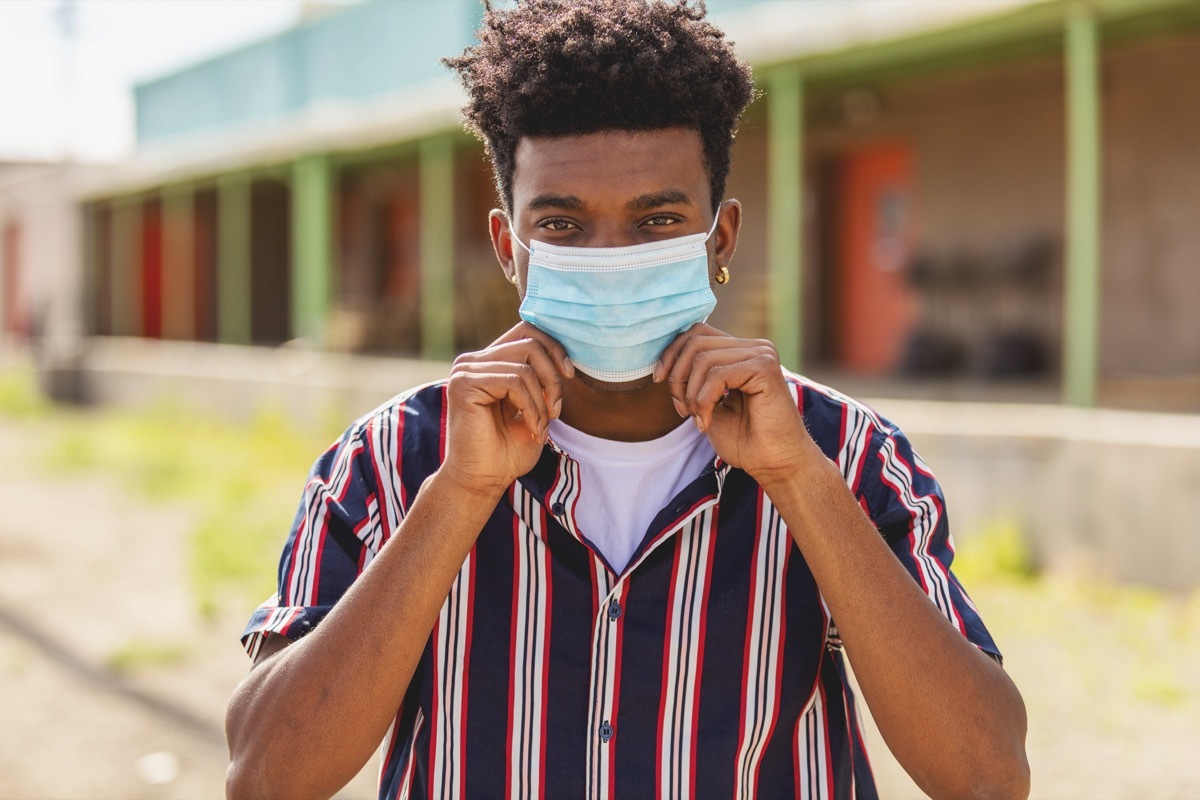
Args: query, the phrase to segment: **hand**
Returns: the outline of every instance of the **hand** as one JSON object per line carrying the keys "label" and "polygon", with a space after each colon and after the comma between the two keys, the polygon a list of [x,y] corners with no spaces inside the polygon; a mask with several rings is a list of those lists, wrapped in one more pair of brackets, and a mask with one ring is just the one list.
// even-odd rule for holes
{"label": "hand", "polygon": [[447,389],[448,411],[446,457],[440,472],[469,491],[497,498],[513,481],[533,469],[547,440],[548,421],[559,416],[562,400],[562,380],[574,377],[574,368],[561,345],[529,324],[522,321],[482,351],[462,354],[454,362]]}
{"label": "hand", "polygon": [[654,373],[655,382],[666,382],[679,415],[692,417],[699,430],[705,432],[722,460],[747,472],[762,486],[791,476],[807,460],[820,452],[809,436],[783,375],[777,352],[770,341],[739,339],[699,322],[680,335],[666,348]]}

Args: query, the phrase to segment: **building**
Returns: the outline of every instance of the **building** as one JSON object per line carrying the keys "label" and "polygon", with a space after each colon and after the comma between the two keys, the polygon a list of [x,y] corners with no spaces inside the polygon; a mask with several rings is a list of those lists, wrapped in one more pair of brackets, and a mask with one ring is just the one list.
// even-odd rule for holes
{"label": "building", "polygon": [[[709,1],[710,11],[752,65],[766,96],[752,107],[738,137],[729,189],[747,208],[734,278],[712,320],[735,334],[770,336],[787,365],[820,375],[887,380],[890,388],[977,386],[988,396],[1007,378],[1075,405],[1110,404],[1200,410],[1200,324],[1192,308],[1200,297],[1200,227],[1193,222],[1200,200],[1200,98],[1184,77],[1200,74],[1200,4],[1192,0],[983,0],[971,3]],[[136,88],[139,147],[132,159],[88,184],[81,201],[84,328],[93,341],[121,337],[272,346],[298,340],[317,350],[443,359],[488,342],[516,319],[516,298],[494,262],[484,219],[496,200],[481,146],[460,130],[461,91],[437,61],[470,43],[482,9],[474,0],[367,1]]]}

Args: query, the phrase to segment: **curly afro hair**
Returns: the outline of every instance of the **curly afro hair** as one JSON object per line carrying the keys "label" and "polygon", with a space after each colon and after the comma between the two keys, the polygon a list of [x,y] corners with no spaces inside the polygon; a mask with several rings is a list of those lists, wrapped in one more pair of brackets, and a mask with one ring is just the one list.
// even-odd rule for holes
{"label": "curly afro hair", "polygon": [[512,180],[516,147],[521,137],[574,135],[611,130],[654,130],[672,127],[691,128],[700,134],[714,209],[723,197],[734,133],[741,114],[757,94],[749,67],[736,56],[723,33],[706,20],[703,2],[694,7],[689,0],[521,0],[513,8],[497,9],[488,1],[477,44],[443,63],[457,72],[470,97],[464,111],[466,127],[484,141],[493,166],[498,192],[507,211],[512,211]]}

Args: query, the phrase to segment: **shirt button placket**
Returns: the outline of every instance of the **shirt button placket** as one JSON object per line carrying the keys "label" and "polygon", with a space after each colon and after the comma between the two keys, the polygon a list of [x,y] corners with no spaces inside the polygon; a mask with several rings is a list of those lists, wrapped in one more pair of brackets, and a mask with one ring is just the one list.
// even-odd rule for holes
{"label": "shirt button placket", "polygon": [[606,743],[610,741],[614,734],[614,729],[608,720],[605,720],[599,728],[599,735],[602,742]]}

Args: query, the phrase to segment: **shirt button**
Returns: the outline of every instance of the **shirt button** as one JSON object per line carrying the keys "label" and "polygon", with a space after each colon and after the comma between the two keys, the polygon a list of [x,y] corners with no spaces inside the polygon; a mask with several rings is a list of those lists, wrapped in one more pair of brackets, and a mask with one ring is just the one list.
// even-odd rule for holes
{"label": "shirt button", "polygon": [[622,609],[619,603],[614,600],[608,607],[607,612],[609,619],[615,621],[622,615]]}
{"label": "shirt button", "polygon": [[559,517],[563,516],[565,512],[565,506],[560,502],[555,502],[551,507],[552,514]]}
{"label": "shirt button", "polygon": [[607,720],[600,726],[599,733],[602,742],[608,742],[613,737],[614,729]]}

